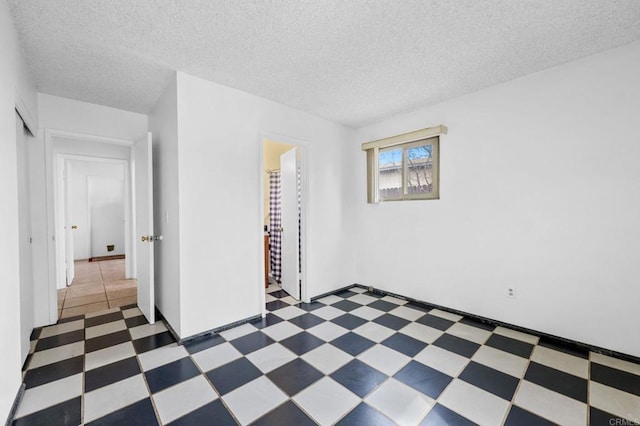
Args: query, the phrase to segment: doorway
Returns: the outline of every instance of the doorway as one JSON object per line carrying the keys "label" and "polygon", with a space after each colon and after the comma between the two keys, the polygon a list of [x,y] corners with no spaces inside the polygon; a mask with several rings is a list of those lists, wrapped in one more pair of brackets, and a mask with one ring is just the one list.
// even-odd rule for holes
{"label": "doorway", "polygon": [[300,303],[306,296],[304,274],[304,261],[303,248],[306,241],[304,237],[303,202],[304,171],[302,166],[303,148],[300,144],[265,138],[262,142],[264,183],[262,192],[263,196],[264,262],[265,274],[264,281],[266,309],[281,307],[283,302],[290,305]]}
{"label": "doorway", "polygon": [[[65,230],[75,231],[66,206],[70,201],[64,196],[69,190],[69,181],[65,175],[65,162],[72,160],[97,160],[101,162],[118,162],[124,165],[124,242],[99,244],[107,255],[120,246],[124,246],[125,259],[105,259],[121,264],[102,268],[111,269],[106,275],[121,277],[113,269],[121,269],[124,263],[124,279],[136,279],[136,301],[132,297],[131,290],[117,295],[114,299],[130,298],[131,304],[136,303],[149,323],[153,324],[155,320],[155,302],[153,272],[153,243],[163,238],[153,234],[153,196],[151,133],[144,134],[136,141],[123,140],[56,130],[45,129],[46,213],[47,229],[53,236],[47,243],[48,269],[48,288],[46,300],[48,305],[49,325],[57,322],[59,315],[64,313],[59,311],[58,289],[65,289],[75,276],[75,262],[73,258],[73,234]],[[103,292],[107,296],[106,305],[110,306],[116,304],[110,300],[105,286]],[[104,273],[94,274],[94,278],[104,278]],[[103,182],[97,185],[113,186],[113,182],[109,183]],[[63,307],[69,294],[65,294],[62,298]],[[85,292],[95,295],[95,289]],[[96,217],[105,212],[99,210]],[[104,308],[104,300],[102,305],[94,308]],[[99,255],[100,262],[106,260]],[[44,301],[36,306],[44,306]],[[130,281],[129,288],[134,287]],[[114,246],[111,252],[109,246]]]}
{"label": "doorway", "polygon": [[75,275],[74,260],[79,259],[89,260],[94,257],[99,259],[112,253],[107,246],[113,246],[113,254],[119,253],[125,256],[126,277],[132,277],[131,262],[132,213],[131,180],[129,169],[128,148],[121,152],[113,151],[110,157],[97,157],[60,152],[54,154],[54,162],[57,167],[53,171],[53,201],[55,213],[53,220],[56,234],[56,286],[58,290],[72,284]]}
{"label": "doorway", "polygon": [[64,318],[137,303],[137,287],[135,279],[127,279],[125,263],[126,257],[125,236],[130,214],[127,210],[131,207],[125,202],[127,191],[126,184],[128,161],[95,157],[63,155],[63,173],[64,181],[63,190],[64,218],[66,278],[65,283],[58,283],[58,318]]}
{"label": "doorway", "polygon": [[[128,163],[123,160],[109,160],[89,157],[81,158],[68,158],[64,164],[65,186],[65,235],[68,241],[67,248],[69,255],[67,263],[80,260],[94,261],[118,258],[125,259],[125,230],[128,220],[125,204],[126,194],[125,171]],[[73,272],[67,274],[67,285],[72,284],[74,275]]]}

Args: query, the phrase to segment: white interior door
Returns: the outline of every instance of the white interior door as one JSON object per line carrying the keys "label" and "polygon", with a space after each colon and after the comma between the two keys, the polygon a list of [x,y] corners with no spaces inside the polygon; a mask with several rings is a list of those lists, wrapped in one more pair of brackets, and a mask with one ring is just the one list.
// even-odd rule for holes
{"label": "white interior door", "polygon": [[152,139],[150,132],[135,143],[133,154],[135,201],[136,268],[137,272],[137,298],[138,306],[150,324],[155,323],[154,266],[153,194]]}
{"label": "white interior door", "polygon": [[280,159],[281,181],[281,271],[281,280],[283,289],[290,295],[296,299],[300,299],[299,271],[298,246],[299,248],[298,217],[298,193],[297,174],[298,166],[296,149],[295,148],[281,155]]}
{"label": "white interior door", "polygon": [[71,180],[71,163],[66,159],[63,175],[64,181],[64,198],[65,224],[65,254],[67,285],[71,285],[75,276],[74,259],[74,239],[73,234],[75,229],[72,221],[73,219],[71,201],[71,193],[72,189]]}
{"label": "white interior door", "polygon": [[21,336],[20,344],[21,352],[21,360],[23,363],[29,354],[30,344],[30,335],[34,326],[33,259],[31,233],[31,195],[29,175],[29,165],[28,142],[23,122],[20,116],[16,112],[16,132],[18,203],[18,229],[19,241],[18,245],[19,259],[20,308],[19,312]]}

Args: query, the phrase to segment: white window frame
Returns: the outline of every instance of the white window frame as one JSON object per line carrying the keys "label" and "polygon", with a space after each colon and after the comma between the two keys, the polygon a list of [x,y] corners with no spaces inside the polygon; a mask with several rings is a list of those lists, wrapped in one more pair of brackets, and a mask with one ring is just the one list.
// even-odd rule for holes
{"label": "white window frame", "polygon": [[[412,132],[403,134],[362,144],[362,150],[367,153],[367,191],[369,203],[377,203],[381,201],[431,200],[440,198],[439,156],[440,152],[439,145],[439,135],[447,133],[448,129],[443,125],[427,128]],[[416,194],[407,194],[406,163],[406,150],[413,147],[427,145],[429,144],[433,145],[432,158],[432,173],[433,179],[432,184],[433,192]],[[402,193],[400,197],[391,199],[380,200],[379,187],[379,154],[381,150],[384,151],[399,148],[403,148],[401,173],[402,175]]]}

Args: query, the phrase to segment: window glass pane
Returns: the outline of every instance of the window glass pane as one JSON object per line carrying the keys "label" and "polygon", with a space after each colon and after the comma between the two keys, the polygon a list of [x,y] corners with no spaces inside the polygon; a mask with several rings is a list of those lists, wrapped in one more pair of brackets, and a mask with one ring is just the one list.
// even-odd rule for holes
{"label": "window glass pane", "polygon": [[380,200],[399,199],[402,195],[402,148],[382,151],[379,152],[379,175],[378,179],[379,189],[379,196]]}
{"label": "window glass pane", "polygon": [[407,194],[412,194],[431,193],[433,190],[433,156],[433,145],[429,144],[428,145],[413,147],[406,150],[406,168],[407,190]]}

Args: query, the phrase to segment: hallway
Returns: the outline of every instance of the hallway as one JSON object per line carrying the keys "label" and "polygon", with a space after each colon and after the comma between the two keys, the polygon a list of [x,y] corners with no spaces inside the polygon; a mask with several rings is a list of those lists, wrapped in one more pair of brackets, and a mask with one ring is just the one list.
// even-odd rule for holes
{"label": "hallway", "polygon": [[103,311],[112,308],[133,304],[137,303],[137,284],[135,279],[125,279],[125,259],[114,259],[112,260],[96,261],[90,262],[86,260],[75,261],[75,275],[72,285],[66,288],[58,290],[58,317],[62,319],[80,315]]}

